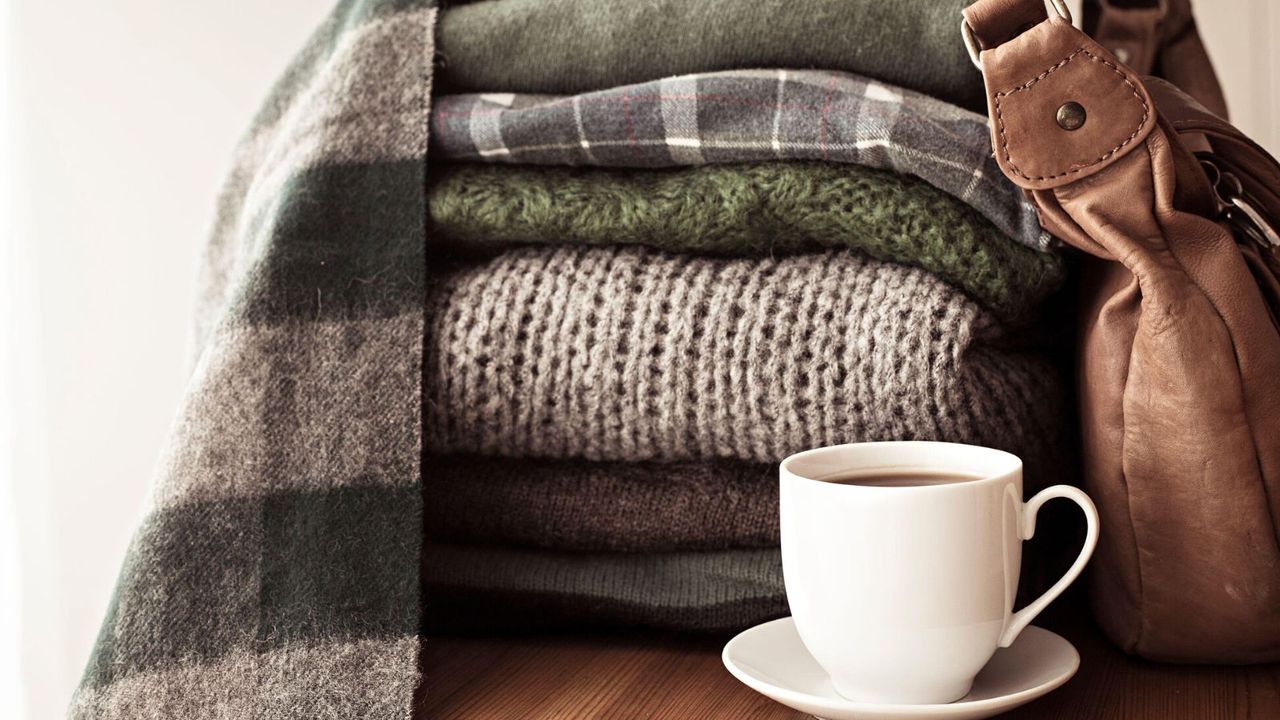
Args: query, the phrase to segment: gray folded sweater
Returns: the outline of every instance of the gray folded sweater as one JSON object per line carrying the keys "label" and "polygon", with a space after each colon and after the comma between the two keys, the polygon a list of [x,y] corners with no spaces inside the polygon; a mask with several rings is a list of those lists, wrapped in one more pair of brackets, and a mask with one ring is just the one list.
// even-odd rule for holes
{"label": "gray folded sweater", "polygon": [[635,247],[550,247],[514,249],[484,262],[440,272],[428,286],[424,442],[428,452],[625,461],[731,459],[776,462],[790,453],[818,446],[867,440],[928,439],[988,445],[1020,454],[1027,464],[1029,487],[1043,484],[1061,463],[1064,421],[1061,381],[1052,364],[1035,353],[1017,349],[993,316],[964,294],[926,272],[841,251],[773,259],[722,259],[676,255]]}
{"label": "gray folded sweater", "polygon": [[638,626],[707,631],[737,630],[788,613],[778,548],[666,553],[575,553],[459,545],[427,545],[422,555],[427,632],[493,632],[600,626]]}

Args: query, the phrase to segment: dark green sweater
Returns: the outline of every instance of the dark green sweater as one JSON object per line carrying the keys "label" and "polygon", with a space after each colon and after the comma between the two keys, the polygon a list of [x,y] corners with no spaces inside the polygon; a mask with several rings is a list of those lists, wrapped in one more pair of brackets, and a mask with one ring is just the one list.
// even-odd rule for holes
{"label": "dark green sweater", "polygon": [[669,170],[631,170],[464,164],[435,166],[428,179],[428,206],[434,229],[430,241],[440,248],[469,255],[491,255],[517,244],[641,244],[668,251],[746,257],[792,254],[826,248],[851,248],[872,257],[921,267],[963,290],[1008,321],[1026,318],[1037,302],[1059,285],[1064,271],[1059,256],[1031,249],[1005,236],[969,206],[919,179],[858,165],[795,162],[738,165],[711,165]]}
{"label": "dark green sweater", "polygon": [[437,86],[451,92],[481,91],[549,93],[577,93],[686,73],[762,67],[840,69],[922,92],[985,114],[985,97],[980,73],[971,65],[960,35],[960,10],[973,0],[583,0],[485,0],[446,9],[440,19],[437,50],[442,61],[435,78]]}

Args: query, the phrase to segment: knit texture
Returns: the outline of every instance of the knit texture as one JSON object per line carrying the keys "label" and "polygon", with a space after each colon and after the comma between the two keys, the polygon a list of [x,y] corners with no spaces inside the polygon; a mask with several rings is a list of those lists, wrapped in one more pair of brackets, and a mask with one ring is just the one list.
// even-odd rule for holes
{"label": "knit texture", "polygon": [[916,176],[973,207],[1004,233],[1030,247],[1043,250],[1053,246],[1025,194],[1005,177],[994,160],[987,117],[918,93],[851,74],[820,70],[765,69],[680,76],[565,97],[500,93],[439,96],[431,115],[432,152],[435,159],[551,165],[585,165],[638,168],[787,160],[810,160],[857,164]]}
{"label": "knit texture", "polygon": [[769,464],[723,461],[692,463],[616,463],[569,460],[506,459],[476,456],[427,457],[425,528],[429,542],[537,547],[550,549],[643,552],[685,550],[776,547],[778,543],[778,468]]}
{"label": "knit texture", "polygon": [[1035,251],[1009,239],[969,206],[916,178],[854,164],[776,163],[713,165],[667,170],[620,170],[531,166],[441,165],[434,168],[428,183],[428,209],[434,225],[433,244],[452,252],[494,254],[514,244],[574,243],[591,245],[636,243],[669,251],[752,257],[791,254],[823,248],[851,248],[875,258],[916,265],[961,288],[1006,321],[1030,316],[1038,302],[1061,283],[1064,269],[1059,255]]}
{"label": "knit texture", "polygon": [[565,628],[578,630],[592,626],[636,626],[717,632],[734,631],[787,614],[780,555],[777,549],[660,553],[582,553],[428,544],[423,554],[427,632],[492,632]]}
{"label": "knit texture", "polygon": [[1008,348],[994,317],[966,296],[927,272],[842,251],[774,259],[718,259],[669,254],[636,246],[522,248],[432,279],[425,368],[426,444],[430,452],[618,461],[735,459],[773,462],[802,449],[855,441],[927,438],[1003,448],[1024,457],[1033,487],[1062,448],[1063,406],[1059,378],[1047,360]]}
{"label": "knit texture", "polygon": [[709,3],[682,0],[490,0],[448,9],[442,16],[438,41],[441,58],[438,82],[454,91],[575,93],[692,72],[759,67],[827,68],[851,71],[931,95],[985,113],[985,96],[981,75],[971,64],[958,31],[960,12],[972,0],[718,0]]}
{"label": "knit texture", "polygon": [[[435,9],[427,2],[353,0],[340,2],[279,81],[236,152],[219,204],[201,276],[193,369],[172,437],[158,465],[149,506],[133,539],[95,648],[70,708],[71,717],[130,720],[187,718],[330,719],[409,717],[419,679],[421,384],[426,229],[424,187]],[[138,203],[165,202],[139,195]]]}

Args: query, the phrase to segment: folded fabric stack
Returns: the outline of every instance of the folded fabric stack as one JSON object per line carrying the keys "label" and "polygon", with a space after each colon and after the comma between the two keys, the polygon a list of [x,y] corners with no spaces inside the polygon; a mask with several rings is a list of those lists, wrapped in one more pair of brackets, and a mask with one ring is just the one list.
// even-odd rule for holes
{"label": "folded fabric stack", "polygon": [[279,81],[237,149],[205,253],[189,387],[70,715],[87,718],[183,717],[218,712],[233,717],[405,717],[413,713],[422,631],[599,623],[725,630],[786,612],[778,555],[774,474],[783,455],[816,445],[868,439],[929,438],[996,445],[1023,455],[1032,489],[1064,467],[1059,375],[1037,350],[1038,305],[1063,276],[1031,208],[995,168],[981,115],[982,84],[956,35],[958,0],[458,0],[340,0]]}
{"label": "folded fabric stack", "polygon": [[[424,359],[425,620],[428,631],[499,630],[618,624],[709,630],[733,629],[787,612],[778,551],[776,463],[788,454],[816,446],[872,440],[927,439],[998,446],[1024,458],[1030,488],[1062,479],[1066,455],[1061,374],[1038,348],[1037,310],[1063,280],[1064,268],[1027,202],[994,166],[984,117],[950,103],[973,105],[981,83],[954,42],[955,14],[964,3],[743,3],[742,22],[707,26],[699,3],[490,0],[450,8],[440,18],[441,93],[432,109],[427,204],[432,225]],[[922,28],[908,59],[905,49],[866,53],[864,26]],[[832,42],[792,42],[823,16]],[[827,70],[744,69],[754,65],[823,67]]]}

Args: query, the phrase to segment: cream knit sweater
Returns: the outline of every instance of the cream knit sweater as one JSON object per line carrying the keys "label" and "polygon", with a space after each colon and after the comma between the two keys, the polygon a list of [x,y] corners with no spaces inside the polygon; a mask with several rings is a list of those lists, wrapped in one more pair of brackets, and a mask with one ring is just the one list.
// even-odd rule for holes
{"label": "cream knit sweater", "polygon": [[670,254],[638,247],[558,247],[520,248],[475,265],[445,271],[429,283],[424,432],[428,451],[506,456],[619,460],[732,458],[773,462],[802,449],[845,442],[890,439],[933,439],[989,445],[1016,452],[1028,462],[1029,486],[1061,450],[1062,396],[1060,379],[1050,364],[1035,354],[1001,349],[1001,328],[992,316],[965,295],[923,271],[839,251],[774,259],[720,259]]}

